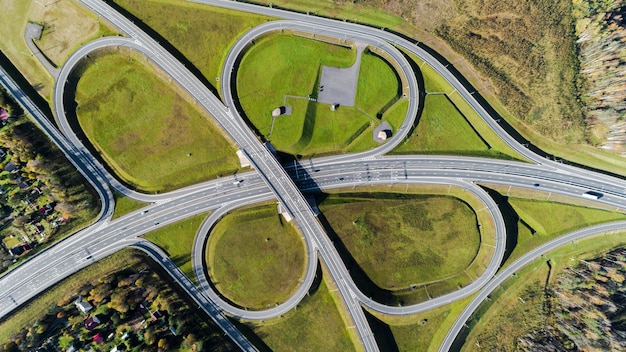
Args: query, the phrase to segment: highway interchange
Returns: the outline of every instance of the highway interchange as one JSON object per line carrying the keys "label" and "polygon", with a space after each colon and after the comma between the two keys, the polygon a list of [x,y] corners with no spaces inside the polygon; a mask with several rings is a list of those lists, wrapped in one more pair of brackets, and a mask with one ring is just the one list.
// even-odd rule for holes
{"label": "highway interchange", "polygon": [[[196,1],[285,19],[258,26],[239,39],[227,57],[222,79],[224,104],[186,68],[139,28],[100,0],[81,0],[85,5],[125,33],[126,37],[102,38],[84,45],[75,52],[62,67],[54,92],[54,109],[61,132],[56,129],[4,71],[0,72],[0,80],[98,191],[103,205],[100,215],[95,223],[36,256],[0,278],[0,316],[5,315],[56,282],[99,259],[130,245],[145,251],[167,269],[243,350],[255,349],[221,314],[221,310],[236,317],[262,320],[281,315],[295,306],[306,293],[314,277],[318,258],[327,266],[357,329],[364,348],[368,351],[379,350],[361,306],[386,314],[399,315],[421,312],[469,296],[484,287],[448,333],[441,350],[448,350],[467,318],[494,285],[537,256],[567,242],[550,242],[524,257],[496,276],[504,254],[507,233],[496,203],[476,183],[497,184],[540,189],[547,192],[578,197],[590,189],[604,194],[597,202],[624,209],[626,183],[621,180],[554,162],[535,154],[506,133],[474,98],[473,90],[469,90],[442,64],[414,43],[384,31],[349,23],[230,1]],[[386,52],[397,61],[409,86],[405,87],[410,103],[407,119],[392,140],[377,149],[364,153],[321,158],[283,167],[259,141],[236,111],[229,85],[235,60],[248,43],[261,33],[287,29],[367,43]],[[85,148],[67,123],[63,104],[64,92],[72,70],[82,58],[98,48],[111,47],[128,47],[144,54],[190,94],[200,106],[208,111],[247,155],[256,171],[237,175],[242,182],[234,185],[231,179],[218,179],[160,195],[146,195],[129,189],[114,178]],[[484,273],[471,284],[457,291],[413,306],[391,307],[369,300],[354,283],[333,245],[324,232],[301,192],[370,184],[441,184],[464,188],[482,200],[496,224],[496,252]],[[294,296],[282,304],[265,311],[246,311],[230,305],[212,291],[202,266],[203,246],[208,231],[224,212],[236,207],[277,198],[293,217],[304,238],[308,255],[307,272]],[[533,163],[444,156],[382,156],[403,140],[414,122],[419,96],[414,74],[402,55],[389,43],[413,53],[433,67],[474,107],[484,120],[508,145]],[[138,236],[157,228],[206,211],[213,211],[204,224],[194,245],[193,262],[200,289],[195,288],[162,252]],[[109,186],[127,196],[154,204],[112,221],[113,198]],[[587,229],[568,235],[578,238],[592,234],[626,229],[626,222],[617,222]]]}

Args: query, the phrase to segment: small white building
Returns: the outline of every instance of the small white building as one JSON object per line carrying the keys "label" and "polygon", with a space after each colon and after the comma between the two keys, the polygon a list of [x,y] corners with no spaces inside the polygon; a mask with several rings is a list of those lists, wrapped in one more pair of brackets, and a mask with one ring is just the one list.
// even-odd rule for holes
{"label": "small white building", "polygon": [[74,303],[77,308],[84,314],[85,314],[92,310],[94,308],[93,307],[89,302],[85,301],[82,300],[82,296],[79,296],[79,297]]}

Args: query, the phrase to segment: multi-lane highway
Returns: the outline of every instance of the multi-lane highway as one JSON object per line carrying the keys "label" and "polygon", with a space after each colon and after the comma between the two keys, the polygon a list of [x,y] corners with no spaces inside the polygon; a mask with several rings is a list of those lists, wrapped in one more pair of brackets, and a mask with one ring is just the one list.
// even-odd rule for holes
{"label": "multi-lane highway", "polygon": [[[294,218],[307,246],[307,273],[295,295],[286,302],[267,311],[249,312],[231,306],[210,289],[201,262],[203,237],[199,236],[194,249],[194,266],[202,291],[183,281],[178,281],[245,350],[251,349],[247,340],[227,325],[213,301],[230,314],[241,317],[263,319],[281,314],[298,303],[310,285],[317,262],[317,253],[328,267],[361,338],[365,350],[378,350],[376,342],[363,313],[361,305],[385,314],[401,315],[419,312],[472,294],[491,279],[499,267],[504,250],[505,228],[496,204],[475,182],[490,183],[541,189],[545,192],[577,196],[591,189],[605,195],[597,201],[617,208],[624,207],[626,184],[620,180],[551,162],[534,154],[505,133],[465,87],[440,63],[414,43],[377,29],[305,15],[228,1],[199,1],[293,20],[271,22],[253,29],[239,40],[228,56],[222,80],[225,104],[221,103],[207,88],[170,54],[137,27],[106,4],[98,0],[81,0],[84,4],[124,32],[129,38],[105,38],[86,44],[70,57],[62,68],[55,88],[54,103],[57,120],[65,136],[57,131],[5,73],[0,71],[1,81],[99,191],[103,204],[101,216],[94,225],[43,252],[0,279],[0,315],[4,316],[19,305],[61,279],[99,259],[134,242],[139,235],[194,214],[213,210],[205,224],[208,229],[227,209],[276,197]],[[232,65],[247,43],[262,32],[287,29],[324,35],[376,46],[395,59],[407,83],[405,90],[410,103],[409,113],[394,139],[371,152],[310,160],[286,171],[258,140],[235,109],[229,83],[233,78]],[[67,124],[63,103],[64,89],[76,64],[92,51],[107,46],[123,46],[141,52],[168,74],[214,117],[246,154],[257,171],[239,175],[245,182],[233,185],[231,181],[222,179],[204,183],[162,195],[144,195],[128,189],[109,174],[81,143]],[[455,292],[418,305],[403,307],[391,307],[369,300],[354,283],[336,251],[300,191],[372,184],[390,184],[394,183],[446,184],[464,188],[478,196],[490,211],[496,225],[497,248],[489,265],[475,282]],[[535,164],[471,158],[420,156],[381,156],[403,139],[415,119],[418,95],[415,76],[404,58],[389,42],[419,56],[446,78],[483,118],[510,146]],[[134,198],[155,203],[145,209],[111,221],[112,196],[105,182],[122,193]],[[176,267],[164,265],[163,256],[142,243],[140,247],[156,258],[176,278]],[[604,226],[601,231],[625,229],[626,223],[616,223]],[[543,250],[557,247],[557,241]]]}

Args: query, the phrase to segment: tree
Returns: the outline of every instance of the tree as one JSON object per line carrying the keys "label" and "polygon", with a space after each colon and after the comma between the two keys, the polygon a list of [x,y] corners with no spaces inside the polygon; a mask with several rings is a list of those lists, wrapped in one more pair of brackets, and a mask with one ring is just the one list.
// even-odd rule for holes
{"label": "tree", "polygon": [[185,347],[192,350],[195,348],[195,344],[196,344],[198,340],[194,333],[190,333],[186,335],[183,342]]}
{"label": "tree", "polygon": [[10,340],[3,345],[3,351],[18,351],[16,342],[12,340]]}
{"label": "tree", "polygon": [[165,338],[161,338],[158,342],[158,347],[159,351],[168,351],[169,349],[169,345],[166,339]]}
{"label": "tree", "polygon": [[153,330],[153,329],[149,327],[145,330],[144,335],[144,342],[148,345],[153,345],[156,341],[156,335]]}
{"label": "tree", "polygon": [[128,312],[129,308],[128,304],[126,303],[126,299],[125,295],[117,293],[114,293],[111,297],[111,301],[109,304],[110,307],[123,314],[127,312]]}
{"label": "tree", "polygon": [[90,297],[96,305],[100,304],[103,300],[107,298],[111,293],[112,288],[110,284],[98,284],[91,289],[90,293]]}

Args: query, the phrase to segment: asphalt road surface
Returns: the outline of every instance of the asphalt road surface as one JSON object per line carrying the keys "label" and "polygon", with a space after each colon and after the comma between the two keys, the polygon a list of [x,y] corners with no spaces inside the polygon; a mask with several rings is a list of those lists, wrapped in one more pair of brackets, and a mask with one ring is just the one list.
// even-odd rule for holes
{"label": "asphalt road surface", "polygon": [[[503,220],[495,204],[475,183],[494,184],[540,189],[546,192],[581,197],[589,189],[604,195],[596,201],[618,208],[624,208],[626,185],[623,180],[557,163],[537,155],[507,134],[475,99],[473,87],[466,87],[442,64],[414,43],[381,30],[358,25],[230,1],[197,1],[299,21],[274,21],[257,27],[240,38],[229,54],[225,67],[230,67],[246,44],[261,33],[288,28],[338,37],[348,41],[367,42],[384,50],[397,61],[407,79],[410,108],[404,123],[392,140],[370,152],[308,160],[283,168],[252,133],[235,110],[229,88],[224,90],[224,105],[180,63],[136,26],[99,0],[82,0],[85,4],[125,33],[129,38],[105,38],[86,44],[70,57],[61,70],[54,97],[56,114],[65,136],[61,135],[4,72],[0,72],[1,81],[98,191],[103,203],[101,214],[96,223],[39,254],[0,278],[0,316],[4,316],[21,304],[53,284],[95,261],[136,242],[139,235],[189,216],[211,210],[216,214],[235,207],[275,198],[279,199],[295,219],[307,243],[308,270],[296,295],[278,307],[257,314],[257,319],[265,319],[293,307],[310,285],[311,267],[317,263],[317,253],[327,265],[356,326],[365,350],[378,350],[376,342],[362,311],[361,304],[385,314],[400,315],[423,311],[467,296],[501,278],[494,275],[500,265],[505,233],[503,224],[497,228],[498,248],[484,274],[473,283],[451,294],[415,306],[391,307],[368,300],[354,283],[301,193],[305,191],[372,184],[447,184],[466,188],[481,198],[498,224]],[[238,175],[244,182],[234,185],[231,179],[221,179],[200,184],[163,195],[143,195],[128,189],[117,181],[82,145],[71,130],[63,126],[63,95],[67,77],[78,61],[92,50],[110,45],[130,47],[141,52],[158,65],[197,100],[237,142],[258,171]],[[536,165],[515,162],[474,158],[426,156],[382,156],[403,139],[413,122],[419,97],[414,75],[406,61],[391,44],[404,48],[418,56],[448,80],[504,141]],[[194,269],[199,278],[202,291],[180,280],[181,286],[205,308],[216,322],[245,350],[251,346],[237,331],[223,322],[222,309],[236,316],[243,316],[210,292],[201,264],[197,263],[199,243],[205,241],[198,236],[194,250]],[[110,221],[113,203],[107,183],[124,194],[154,203],[149,207]],[[619,222],[583,230],[571,236],[586,236],[592,233],[626,229],[626,223]],[[222,84],[228,85],[234,72],[225,68]],[[446,339],[446,343],[455,337],[464,313]],[[555,241],[541,248],[546,251],[558,247],[562,242]],[[174,278],[178,277],[175,267],[163,265]],[[204,223],[208,227],[216,220],[214,216]],[[148,246],[143,242],[138,246],[145,250]]]}

